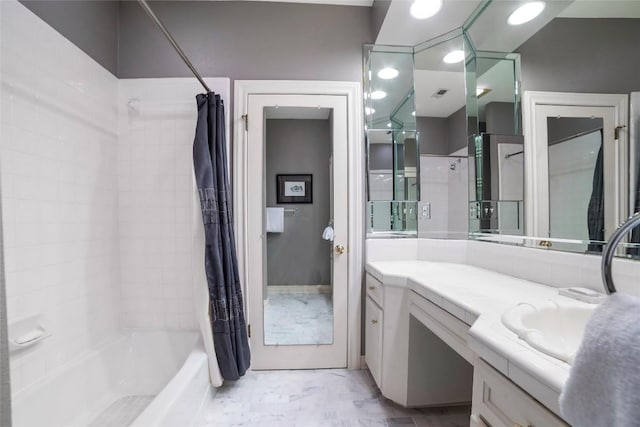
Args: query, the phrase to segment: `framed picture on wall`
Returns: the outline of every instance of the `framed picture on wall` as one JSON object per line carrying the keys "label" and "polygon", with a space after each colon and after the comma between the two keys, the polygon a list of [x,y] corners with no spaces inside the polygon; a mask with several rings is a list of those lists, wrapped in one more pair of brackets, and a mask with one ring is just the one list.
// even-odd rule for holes
{"label": "framed picture on wall", "polygon": [[293,203],[298,204],[312,204],[312,174],[276,174],[277,202],[279,204]]}

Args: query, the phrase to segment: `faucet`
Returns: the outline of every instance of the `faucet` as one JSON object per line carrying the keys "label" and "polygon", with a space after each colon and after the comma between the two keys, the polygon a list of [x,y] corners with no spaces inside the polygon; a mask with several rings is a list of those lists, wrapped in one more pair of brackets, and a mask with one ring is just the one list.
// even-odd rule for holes
{"label": "faucet", "polygon": [[615,250],[622,239],[635,227],[640,224],[640,212],[637,212],[617,228],[611,236],[604,249],[602,257],[601,268],[602,278],[605,286],[605,290],[609,296],[616,291],[611,272],[613,257],[615,253]]}

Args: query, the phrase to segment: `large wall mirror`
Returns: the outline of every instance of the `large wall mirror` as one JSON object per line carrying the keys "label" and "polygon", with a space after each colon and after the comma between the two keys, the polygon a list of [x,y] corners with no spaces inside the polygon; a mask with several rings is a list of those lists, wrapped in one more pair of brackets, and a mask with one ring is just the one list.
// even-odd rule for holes
{"label": "large wall mirror", "polygon": [[[507,25],[507,17],[523,2],[514,0],[494,1],[482,1],[461,27],[405,49],[406,61],[405,86],[389,104],[389,112],[416,112],[413,120],[395,122],[388,113],[372,129],[411,130],[417,149],[415,168],[407,170],[415,183],[415,193],[394,191],[405,200],[386,204],[387,217],[380,223],[403,227],[407,236],[455,238],[466,237],[531,246],[546,249],[598,253],[619,222],[639,209],[640,111],[640,57],[633,55],[640,40],[640,2],[617,2],[614,8],[605,1],[549,1],[541,16],[521,26]],[[365,91],[375,93],[374,67],[365,68]],[[452,51],[461,51],[461,62],[445,63],[442,58]],[[389,145],[403,146],[394,131],[382,139]],[[373,173],[369,173],[370,203],[375,203],[371,193]],[[629,255],[640,251],[622,248],[620,254]],[[639,231],[625,245],[640,241]],[[375,214],[371,214],[370,231],[375,231]],[[370,97],[367,106],[379,111]],[[370,49],[390,50],[379,45]],[[465,183],[459,177],[468,172]],[[370,137],[369,153],[375,138]],[[461,203],[460,192],[467,194]]]}
{"label": "large wall mirror", "polygon": [[[640,75],[631,71],[640,65],[638,56],[621,54],[640,42],[640,4],[636,2],[618,2],[619,11],[606,10],[606,2],[591,2],[592,10],[589,14],[580,2],[569,2],[557,13],[555,18],[532,34],[512,51],[520,56],[522,84],[518,87],[522,102],[521,110],[515,109],[514,128],[516,136],[523,129],[521,141],[492,141],[479,137],[469,139],[470,154],[476,157],[474,164],[485,169],[476,172],[477,200],[491,200],[477,203],[470,216],[470,233],[471,237],[581,253],[599,253],[617,225],[640,207],[638,196],[638,110]],[[636,232],[619,250],[619,255],[631,256],[637,253],[640,233]],[[515,195],[522,194],[522,205],[513,203],[505,194]],[[487,18],[499,12],[479,16],[478,26],[488,25]],[[486,132],[492,134],[490,116],[485,115]],[[516,210],[523,227],[513,228]],[[504,7],[499,2],[492,2],[487,9]],[[593,18],[588,16],[610,16],[606,18]],[[482,118],[478,127],[482,135]],[[506,193],[502,191],[506,183],[508,187]]]}

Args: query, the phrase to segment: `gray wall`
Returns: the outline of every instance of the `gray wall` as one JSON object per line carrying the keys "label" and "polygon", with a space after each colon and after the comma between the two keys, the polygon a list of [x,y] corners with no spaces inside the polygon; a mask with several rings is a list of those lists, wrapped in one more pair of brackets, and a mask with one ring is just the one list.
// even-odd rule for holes
{"label": "gray wall", "polygon": [[547,117],[547,140],[549,145],[553,145],[560,142],[564,142],[568,138],[574,137],[579,134],[596,130],[602,129],[603,125],[603,118],[590,118],[562,117],[558,118],[554,117]]}
{"label": "gray wall", "polygon": [[[330,175],[331,137],[329,120],[283,120],[267,120],[266,131],[266,196],[267,206],[297,207],[298,213],[294,216],[284,214],[284,233],[267,233],[267,264],[269,285],[331,285],[330,268],[330,259],[331,243],[321,239],[322,232],[330,220]],[[276,174],[297,174],[310,172],[313,176],[313,204],[296,204],[276,205]]]}
{"label": "gray wall", "polygon": [[[506,102],[490,102],[485,107],[485,114],[486,132],[492,134],[511,135],[515,134],[515,125],[514,104]],[[521,133],[521,127],[517,127],[519,128]]]}
{"label": "gray wall", "polygon": [[377,39],[377,36],[382,26],[387,13],[391,4],[391,0],[374,0],[372,7],[372,28],[374,35],[374,40]]}
{"label": "gray wall", "polygon": [[447,118],[423,117],[417,117],[416,120],[417,131],[419,132],[419,149],[421,155],[429,154],[436,155],[448,155],[462,148],[467,146],[467,129],[466,106],[458,110]]}
{"label": "gray wall", "polygon": [[374,144],[370,144],[369,149],[369,155],[368,162],[369,160],[368,170],[393,170],[393,143],[376,143]]}
{"label": "gray wall", "polygon": [[637,53],[640,45],[640,19],[580,19],[556,18],[516,50],[521,56],[523,90],[607,93],[625,93],[640,89],[640,57]]}
{"label": "gray wall", "polygon": [[466,105],[448,117],[449,152],[452,153],[468,146],[468,130],[474,120],[470,118],[468,121],[466,114]]}
{"label": "gray wall", "polygon": [[[362,81],[362,44],[373,42],[371,7],[336,6],[265,2],[187,1],[170,2],[154,1],[150,4],[203,76],[225,76],[234,79],[285,79]],[[136,2],[122,2],[120,6],[120,43],[118,76],[122,78],[163,77],[190,77],[190,72]]]}
{"label": "gray wall", "polygon": [[448,118],[426,117],[416,117],[416,128],[419,133],[420,154],[427,154],[446,155],[451,153],[448,151],[449,139]]}
{"label": "gray wall", "polygon": [[118,34],[119,2],[107,0],[98,1],[24,0],[18,0],[25,6],[103,66],[113,74],[117,76],[118,60]]}

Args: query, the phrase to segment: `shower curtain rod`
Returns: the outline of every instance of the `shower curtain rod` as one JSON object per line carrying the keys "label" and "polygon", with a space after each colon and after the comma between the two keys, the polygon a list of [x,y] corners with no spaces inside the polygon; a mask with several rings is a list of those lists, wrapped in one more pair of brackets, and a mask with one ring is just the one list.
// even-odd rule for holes
{"label": "shower curtain rod", "polygon": [[210,88],[206,84],[191,62],[180,47],[176,41],[166,28],[164,25],[151,9],[146,0],[138,0],[138,2],[148,15],[155,24],[161,31],[194,75],[200,83],[203,86],[207,93],[211,92]]}

